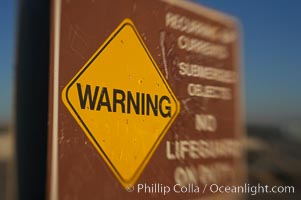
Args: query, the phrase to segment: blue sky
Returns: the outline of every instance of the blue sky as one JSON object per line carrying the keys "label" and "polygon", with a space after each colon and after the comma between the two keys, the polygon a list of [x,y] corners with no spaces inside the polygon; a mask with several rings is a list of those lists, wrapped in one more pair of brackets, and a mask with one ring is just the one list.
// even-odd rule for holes
{"label": "blue sky", "polygon": [[13,71],[14,55],[13,57],[14,51],[15,40],[16,24],[16,0],[1,0],[0,3],[0,123],[9,121],[11,119],[12,105],[12,98],[13,90],[12,92],[13,76],[14,76]]}
{"label": "blue sky", "polygon": [[[274,124],[285,123],[292,121],[301,121],[301,45],[301,1],[295,0],[285,1],[287,0],[246,0],[242,1],[236,0],[196,0],[194,1],[217,10],[223,11],[238,18],[242,24],[243,32],[244,78],[245,76],[245,109],[248,122],[259,123],[270,123]],[[0,3],[0,107],[0,121],[6,121],[10,118],[12,109],[12,95],[14,52],[16,25],[16,4],[15,0],[1,0]]]}
{"label": "blue sky", "polygon": [[247,118],[248,122],[281,124],[297,120],[301,122],[301,57],[301,11],[301,1],[295,0],[286,1],[284,0],[266,0],[262,1],[258,0],[241,1],[235,0],[198,0],[204,5],[228,13],[238,18],[242,25],[243,39],[244,69],[246,102],[245,102]]}

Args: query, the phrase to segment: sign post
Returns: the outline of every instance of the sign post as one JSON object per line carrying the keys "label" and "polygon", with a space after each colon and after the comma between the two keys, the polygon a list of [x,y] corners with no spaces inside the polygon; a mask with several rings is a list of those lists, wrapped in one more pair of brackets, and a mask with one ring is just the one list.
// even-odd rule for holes
{"label": "sign post", "polygon": [[244,179],[243,155],[241,150],[242,126],[240,103],[240,71],[238,50],[239,40],[236,20],[218,12],[184,1],[159,0],[153,1],[118,1],[113,3],[109,1],[63,1],[57,0],[53,2],[52,13],[49,120],[48,199],[152,199],[215,198],[219,195],[232,197],[234,196],[216,193],[213,187],[217,185],[240,185]]}

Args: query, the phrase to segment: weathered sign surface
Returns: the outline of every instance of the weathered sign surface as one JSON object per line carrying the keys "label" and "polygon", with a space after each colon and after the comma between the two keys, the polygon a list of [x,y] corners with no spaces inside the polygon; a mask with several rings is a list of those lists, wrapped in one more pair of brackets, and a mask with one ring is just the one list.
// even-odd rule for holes
{"label": "weathered sign surface", "polygon": [[49,128],[48,199],[157,199],[161,198],[178,199],[192,199],[216,197],[223,194],[213,193],[209,188],[210,184],[227,185],[240,185],[243,179],[243,157],[241,148],[242,130],[240,90],[239,41],[237,26],[235,19],[215,11],[184,1],[169,1],[165,0],[147,1],[122,0],[118,1],[57,1],[52,2],[52,25],[50,79]]}

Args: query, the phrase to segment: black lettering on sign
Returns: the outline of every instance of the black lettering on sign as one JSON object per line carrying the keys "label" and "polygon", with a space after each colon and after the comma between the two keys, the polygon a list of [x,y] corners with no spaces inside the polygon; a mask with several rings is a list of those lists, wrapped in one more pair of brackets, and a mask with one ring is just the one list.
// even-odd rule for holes
{"label": "black lettering on sign", "polygon": [[133,107],[135,112],[135,113],[139,115],[140,111],[139,106],[140,108],[140,93],[136,93],[136,97],[135,101],[132,94],[129,90],[127,93],[128,100],[127,101],[127,113],[131,113],[131,107]]}
{"label": "black lettering on sign", "polygon": [[147,107],[146,111],[146,115],[150,115],[150,108],[151,106],[154,116],[157,116],[158,114],[158,95],[155,95],[154,101],[153,103],[152,98],[149,93],[148,95],[147,93],[146,103]]}
{"label": "black lettering on sign", "polygon": [[99,89],[99,86],[96,86],[93,96],[93,98],[91,92],[91,87],[90,85],[86,85],[86,90],[85,88],[84,97],[81,88],[81,86],[78,82],[77,84],[78,93],[81,109],[86,109],[87,98],[88,100],[89,98],[89,108],[92,110],[94,110],[95,105]]}
{"label": "black lettering on sign", "polygon": [[[97,86],[93,87],[87,84],[82,86],[81,83],[77,83],[77,88],[79,100],[80,108],[98,111],[102,110],[102,107],[106,107],[107,112],[119,112],[129,114],[134,113],[138,115],[149,115],[158,116],[159,115],[164,118],[171,117],[171,102],[168,96],[164,96],[154,95],[146,93],[137,92],[133,93],[130,91],[124,91],[121,89],[115,89],[115,88],[110,91],[108,91],[107,87],[103,87]],[[96,104],[98,106],[95,108]]]}
{"label": "black lettering on sign", "polygon": [[[165,110],[161,108],[163,108],[163,106],[164,102],[163,104],[164,101],[168,102],[165,104],[170,105],[170,103],[171,103],[169,98],[167,96],[163,96],[160,98],[159,105],[160,103],[159,109],[160,107],[160,115],[161,113],[162,117],[166,118],[167,117],[171,117],[171,107],[169,106],[165,106]],[[166,111],[168,112],[163,112]]]}
{"label": "black lettering on sign", "polygon": [[103,87],[100,94],[98,103],[97,110],[100,110],[102,106],[106,106],[108,111],[110,112],[112,111],[109,99],[108,92],[106,87]]}
{"label": "black lettering on sign", "polygon": [[117,108],[117,104],[120,104],[122,112],[123,113],[125,113],[125,107],[124,103],[125,97],[125,93],[121,90],[117,89],[113,89],[113,112],[116,112]]}

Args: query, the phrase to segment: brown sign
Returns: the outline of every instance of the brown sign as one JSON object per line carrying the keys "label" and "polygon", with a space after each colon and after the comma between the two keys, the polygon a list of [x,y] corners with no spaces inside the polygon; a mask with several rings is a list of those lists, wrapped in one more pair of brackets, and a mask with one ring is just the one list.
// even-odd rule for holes
{"label": "brown sign", "polygon": [[216,186],[226,186],[241,185],[244,178],[243,157],[241,148],[242,126],[240,103],[240,80],[237,25],[234,19],[218,12],[188,2],[163,0],[149,1],[87,1],[65,1],[55,0],[52,7],[51,69],[49,119],[48,199],[158,199],[162,198],[179,199],[213,198],[223,194],[219,193]]}

